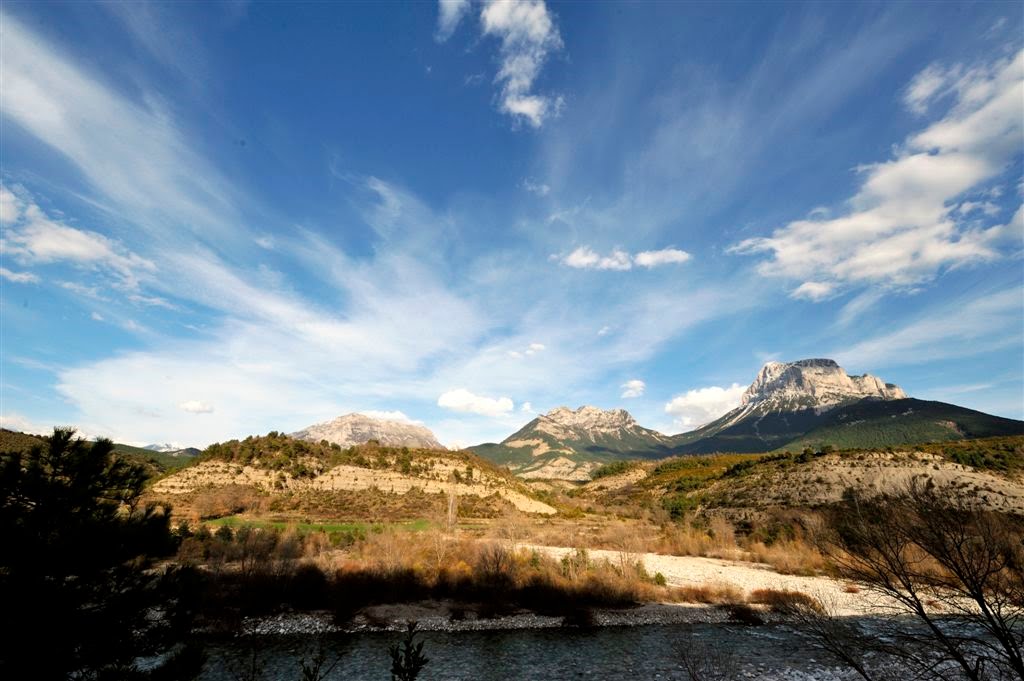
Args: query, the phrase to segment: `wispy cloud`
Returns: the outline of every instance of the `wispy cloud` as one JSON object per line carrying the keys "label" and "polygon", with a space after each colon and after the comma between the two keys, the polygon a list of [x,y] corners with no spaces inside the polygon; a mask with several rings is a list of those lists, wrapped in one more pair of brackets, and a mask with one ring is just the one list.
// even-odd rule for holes
{"label": "wispy cloud", "polygon": [[971,69],[958,67],[942,70],[930,67],[917,78],[907,94],[909,106],[923,111],[944,91],[954,100],[945,116],[907,139],[892,160],[861,167],[864,178],[859,192],[849,200],[850,212],[837,218],[799,220],[773,232],[772,236],[748,239],[730,248],[733,253],[771,255],[757,269],[764,275],[803,281],[792,293],[793,297],[823,300],[846,287],[875,285],[890,288],[906,288],[931,281],[944,269],[974,265],[999,258],[998,241],[1013,236],[1005,224],[979,226],[961,221],[963,211],[956,209],[956,197],[998,177],[1024,145],[1024,121],[1020,115],[1020,103],[1024,97],[1024,50],[1015,56]]}
{"label": "wispy cloud", "polygon": [[845,366],[876,367],[922,363],[942,359],[966,357],[1002,348],[1024,345],[1024,302],[1019,288],[1012,288],[972,298],[954,300],[892,331],[861,340],[846,348],[835,349],[830,355]]}
{"label": "wispy cloud", "polygon": [[438,24],[435,36],[438,42],[443,42],[450,38],[458,26],[464,16],[471,9],[471,4],[470,0],[439,0],[439,9]]}
{"label": "wispy cloud", "polygon": [[74,228],[49,217],[31,200],[16,196],[5,187],[0,187],[0,192],[6,204],[4,221],[6,228],[0,241],[0,249],[23,265],[69,262],[78,266],[105,270],[116,276],[120,284],[130,289],[138,288],[138,274],[153,272],[156,268],[155,263],[130,251],[119,243],[96,232]]}
{"label": "wispy cloud", "polygon": [[37,283],[41,280],[38,276],[30,272],[18,272],[12,271],[4,267],[0,267],[0,277],[1,277],[15,283]]}

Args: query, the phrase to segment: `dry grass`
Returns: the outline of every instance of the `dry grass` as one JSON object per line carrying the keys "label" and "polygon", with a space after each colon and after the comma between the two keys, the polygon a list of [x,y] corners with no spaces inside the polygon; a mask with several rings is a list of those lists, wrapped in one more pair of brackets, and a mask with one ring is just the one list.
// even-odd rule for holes
{"label": "dry grass", "polygon": [[816,599],[804,593],[791,590],[763,589],[756,589],[749,595],[748,602],[768,606],[772,611],[784,614],[790,612],[796,607],[809,608],[816,612],[822,612],[822,606]]}

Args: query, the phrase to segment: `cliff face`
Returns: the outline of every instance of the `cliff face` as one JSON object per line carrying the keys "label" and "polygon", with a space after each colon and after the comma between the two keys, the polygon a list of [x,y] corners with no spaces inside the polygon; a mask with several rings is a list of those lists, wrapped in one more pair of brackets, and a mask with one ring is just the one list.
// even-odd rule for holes
{"label": "cliff face", "polygon": [[894,384],[889,384],[872,375],[850,376],[834,361],[829,359],[807,359],[788,363],[768,362],[760,371],[741,399],[741,409],[762,405],[758,411],[762,413],[770,411],[794,411],[799,409],[814,408],[822,411],[838,405],[852,402],[869,397],[886,400],[907,398],[905,392]]}

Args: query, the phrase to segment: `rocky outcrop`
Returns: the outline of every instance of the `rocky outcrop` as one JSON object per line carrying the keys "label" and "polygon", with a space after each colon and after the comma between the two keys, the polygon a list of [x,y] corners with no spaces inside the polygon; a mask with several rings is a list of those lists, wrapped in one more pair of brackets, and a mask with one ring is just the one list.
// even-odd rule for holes
{"label": "rocky outcrop", "polygon": [[424,426],[392,420],[380,419],[357,413],[351,413],[323,423],[313,425],[292,434],[294,438],[316,442],[323,440],[345,447],[359,445],[374,440],[385,446],[405,447],[427,449],[445,449],[430,430]]}
{"label": "rocky outcrop", "polygon": [[874,398],[887,400],[907,398],[905,392],[896,385],[887,383],[869,374],[850,376],[832,359],[806,359],[788,363],[770,362],[764,365],[753,382],[743,395],[740,408],[763,404],[775,411],[791,411],[807,408],[822,410],[867,398]]}

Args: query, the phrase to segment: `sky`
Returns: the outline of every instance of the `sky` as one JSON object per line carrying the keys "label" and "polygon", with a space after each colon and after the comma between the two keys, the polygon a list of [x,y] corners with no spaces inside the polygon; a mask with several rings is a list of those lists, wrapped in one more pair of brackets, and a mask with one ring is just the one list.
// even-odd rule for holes
{"label": "sky", "polygon": [[1024,419],[1024,17],[1017,3],[583,3],[444,0],[433,3],[3,3],[0,13],[0,416],[4,427],[40,432],[60,423],[123,442],[193,445],[302,427],[353,411],[424,423],[451,447],[501,440],[530,419],[559,405],[628,409],[641,424],[670,434],[692,429],[732,408],[765,361],[833,357],[851,374],[872,373],[916,396]]}

